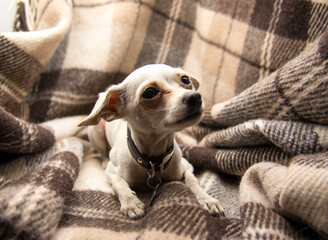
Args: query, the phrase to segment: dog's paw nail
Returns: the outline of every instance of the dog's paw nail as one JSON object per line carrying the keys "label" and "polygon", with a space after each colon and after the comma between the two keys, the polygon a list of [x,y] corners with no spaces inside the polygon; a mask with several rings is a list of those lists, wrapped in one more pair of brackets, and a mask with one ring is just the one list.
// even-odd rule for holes
{"label": "dog's paw nail", "polygon": [[209,198],[205,198],[200,200],[199,201],[205,210],[209,212],[210,215],[220,217],[225,217],[224,211],[220,203],[217,199],[210,197]]}
{"label": "dog's paw nail", "polygon": [[129,210],[128,214],[127,214],[130,219],[136,219],[141,218],[144,214],[142,211],[138,210]]}
{"label": "dog's paw nail", "polygon": [[224,211],[221,206],[216,205],[212,205],[209,211],[210,214],[214,216],[223,217],[225,217]]}
{"label": "dog's paw nail", "polygon": [[146,207],[144,203],[136,197],[134,199],[121,204],[121,212],[129,218],[132,219],[137,219],[142,217],[145,215],[145,211]]}

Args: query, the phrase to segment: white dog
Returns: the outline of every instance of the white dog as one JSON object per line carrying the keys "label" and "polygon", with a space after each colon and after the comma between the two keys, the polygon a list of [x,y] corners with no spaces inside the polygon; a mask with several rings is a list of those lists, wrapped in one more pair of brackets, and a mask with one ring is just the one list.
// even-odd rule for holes
{"label": "white dog", "polygon": [[197,91],[199,83],[194,77],[182,70],[161,64],[155,64],[142,67],[132,72],[121,84],[112,86],[105,92],[101,93],[90,115],[81,122],[79,126],[97,125],[88,127],[88,135],[91,142],[98,150],[107,155],[109,150],[109,161],[105,172],[121,204],[121,212],[132,219],[142,217],[145,213],[145,205],[130,188],[147,188],[147,186],[156,190],[162,181],[182,180],[184,177],[186,185],[192,190],[201,206],[213,215],[224,216],[223,210],[218,200],[208,195],[200,186],[197,179],[193,174],[193,166],[182,157],[181,151],[174,137],[175,132],[199,122],[202,116],[204,107],[201,96]]}

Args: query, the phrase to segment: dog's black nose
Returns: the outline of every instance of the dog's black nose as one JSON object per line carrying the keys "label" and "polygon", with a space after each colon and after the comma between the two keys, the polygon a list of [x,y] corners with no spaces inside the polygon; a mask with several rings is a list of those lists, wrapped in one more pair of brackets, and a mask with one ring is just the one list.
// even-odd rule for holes
{"label": "dog's black nose", "polygon": [[185,93],[182,99],[182,103],[192,107],[200,107],[202,103],[202,99],[200,94],[197,92],[193,92],[195,91],[191,92]]}

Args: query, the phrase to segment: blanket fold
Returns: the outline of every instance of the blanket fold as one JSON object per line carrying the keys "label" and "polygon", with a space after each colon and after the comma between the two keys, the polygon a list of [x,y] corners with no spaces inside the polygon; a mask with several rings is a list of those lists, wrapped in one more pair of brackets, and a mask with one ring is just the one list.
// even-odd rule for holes
{"label": "blanket fold", "polygon": [[[78,149],[77,155],[72,151],[60,151],[38,166],[29,171],[19,178],[8,183],[0,191],[1,232],[1,239],[48,239],[52,237],[56,230],[63,213],[64,207],[64,200],[67,195],[72,189],[79,171],[79,163],[81,162],[82,144],[77,140],[71,142],[73,143],[66,142],[67,145],[71,145],[69,149]],[[17,167],[23,166],[19,164]]]}
{"label": "blanket fold", "polygon": [[46,129],[40,126],[33,124],[31,124],[17,118],[11,114],[6,111],[3,107],[0,107],[0,120],[1,126],[0,133],[1,137],[0,142],[0,151],[10,153],[32,153],[39,152],[45,150],[51,146],[55,143],[55,139],[52,133]]}

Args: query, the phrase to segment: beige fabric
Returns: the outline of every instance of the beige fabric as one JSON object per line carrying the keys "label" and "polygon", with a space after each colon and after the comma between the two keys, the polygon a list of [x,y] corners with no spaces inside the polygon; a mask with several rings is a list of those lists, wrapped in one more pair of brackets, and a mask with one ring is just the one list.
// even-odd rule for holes
{"label": "beige fabric", "polygon": [[[7,239],[100,239],[326,239],[328,235],[328,184],[327,180],[328,116],[328,49],[328,3],[323,1],[275,0],[251,0],[247,1],[227,0],[169,0],[32,0],[19,2],[14,33],[0,33],[0,239]],[[211,195],[219,199],[226,211],[227,218],[220,219],[209,216],[199,205],[190,190],[180,182],[167,183],[160,187],[158,196],[144,218],[130,221],[120,213],[118,201],[107,181],[99,155],[85,152],[85,136],[56,141],[52,132],[37,124],[51,119],[90,113],[98,94],[112,84],[119,83],[133,70],[148,63],[165,63],[175,67],[182,67],[200,80],[200,90],[206,105],[205,116],[199,125],[186,130],[178,137],[184,155],[194,166],[202,187]],[[141,199],[147,202],[151,194],[137,192]]]}

